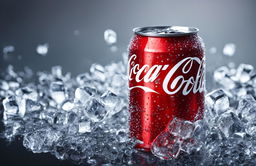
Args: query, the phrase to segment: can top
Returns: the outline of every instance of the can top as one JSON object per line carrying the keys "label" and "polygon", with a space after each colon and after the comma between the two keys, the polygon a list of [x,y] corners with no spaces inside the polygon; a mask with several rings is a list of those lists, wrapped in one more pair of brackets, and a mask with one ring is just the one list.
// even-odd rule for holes
{"label": "can top", "polygon": [[134,28],[133,31],[136,34],[144,36],[157,37],[167,37],[178,36],[182,36],[192,34],[196,34],[199,30],[199,29],[194,27],[178,26],[151,26],[147,27],[142,27]]}

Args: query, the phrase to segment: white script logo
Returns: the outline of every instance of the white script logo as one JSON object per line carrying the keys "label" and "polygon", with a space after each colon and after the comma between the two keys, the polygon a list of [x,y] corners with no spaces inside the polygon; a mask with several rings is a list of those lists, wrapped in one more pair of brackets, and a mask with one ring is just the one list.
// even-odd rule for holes
{"label": "white script logo", "polygon": [[[176,94],[178,91],[182,91],[182,95],[188,95],[190,92],[195,93],[199,92],[200,93],[204,91],[204,61],[197,57],[186,57],[180,61],[170,69],[168,64],[164,65],[156,65],[150,66],[146,64],[142,66],[135,63],[137,57],[134,53],[129,59],[128,63],[129,81],[134,80],[138,83],[142,81],[146,83],[150,82],[154,82],[158,77],[162,71],[168,71],[166,75],[163,80],[162,85],[164,92],[170,95]],[[137,88],[143,89],[146,92],[160,93],[146,86],[133,86],[128,88],[131,90]],[[191,69],[196,66],[198,68],[196,74]],[[184,76],[187,74],[190,74],[190,77],[186,80]],[[181,74],[174,77],[177,72]],[[172,82],[169,81],[172,80]]]}

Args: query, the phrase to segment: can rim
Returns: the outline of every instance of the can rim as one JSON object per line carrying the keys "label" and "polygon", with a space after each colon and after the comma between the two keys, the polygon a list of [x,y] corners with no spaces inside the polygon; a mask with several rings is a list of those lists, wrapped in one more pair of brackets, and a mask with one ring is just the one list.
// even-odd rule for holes
{"label": "can rim", "polygon": [[[199,29],[195,27],[181,26],[149,26],[145,27],[137,27],[133,29],[133,31],[134,33],[142,36],[155,37],[165,37],[180,36],[184,36],[193,34],[197,34],[199,30]],[[173,28],[173,27],[182,29],[186,29],[186,31],[181,31],[175,30],[177,31],[173,31],[170,33],[148,33],[148,30],[161,29]]]}

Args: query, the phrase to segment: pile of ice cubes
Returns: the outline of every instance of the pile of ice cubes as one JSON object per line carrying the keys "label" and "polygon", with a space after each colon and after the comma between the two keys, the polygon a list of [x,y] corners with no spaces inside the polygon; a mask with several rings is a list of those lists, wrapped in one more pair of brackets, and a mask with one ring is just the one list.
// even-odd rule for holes
{"label": "pile of ice cubes", "polygon": [[59,159],[69,159],[79,164],[100,165],[223,165],[255,165],[256,151],[256,76],[252,65],[241,64],[238,68],[224,66],[217,69],[212,76],[220,88],[206,94],[206,109],[203,120],[192,122],[177,118],[170,121],[167,128],[154,140],[150,154],[132,149],[137,140],[129,139],[128,128],[129,114],[127,109],[128,99],[126,68],[126,60],[105,66],[97,64],[92,65],[89,73],[83,73],[72,79],[70,73],[64,74],[60,66],[53,67],[51,73],[43,72],[34,73],[28,68],[20,72],[15,72],[12,66],[8,67],[6,72],[0,74],[0,98],[2,102],[1,111],[5,130],[3,132],[4,138],[11,141],[18,137],[23,138],[23,146],[35,153],[51,153]]}

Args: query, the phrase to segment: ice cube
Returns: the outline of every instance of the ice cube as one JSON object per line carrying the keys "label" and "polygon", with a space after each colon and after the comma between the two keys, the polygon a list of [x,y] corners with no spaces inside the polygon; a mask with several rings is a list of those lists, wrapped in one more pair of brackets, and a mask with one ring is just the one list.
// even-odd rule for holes
{"label": "ice cube", "polygon": [[101,97],[101,98],[103,102],[107,108],[108,109],[112,110],[108,112],[111,113],[109,114],[113,115],[119,112],[120,110],[121,112],[122,106],[122,102],[118,96],[112,92],[110,91],[106,91]]}
{"label": "ice cube", "polygon": [[177,158],[180,152],[181,148],[181,144],[182,142],[177,137],[173,135],[169,132],[161,132],[155,139],[152,144],[151,148],[151,152],[156,156],[162,159],[167,160],[172,160],[173,158]]}
{"label": "ice cube", "polygon": [[252,65],[246,64],[240,64],[237,69],[236,77],[238,78],[241,83],[245,83],[249,81],[251,78],[251,77],[253,74],[254,67]]}
{"label": "ice cube", "polygon": [[256,123],[254,122],[249,124],[248,124],[245,129],[246,133],[252,136],[255,136],[256,134]]}
{"label": "ice cube", "polygon": [[233,56],[236,50],[236,47],[234,43],[229,43],[225,44],[225,45],[223,49],[223,54],[227,56]]}
{"label": "ice cube", "polygon": [[215,90],[207,94],[206,97],[205,102],[206,100],[206,105],[208,109],[213,111],[213,113],[221,114],[221,113],[226,111],[229,107],[229,101],[228,97],[225,92],[221,89],[216,89],[218,90]]}
{"label": "ice cube", "polygon": [[8,90],[9,88],[9,87],[8,83],[4,80],[0,80],[0,89],[4,90]]}
{"label": "ice cube", "polygon": [[128,135],[126,131],[122,130],[121,130],[117,132],[117,138],[121,144],[122,143],[129,141]]}
{"label": "ice cube", "polygon": [[66,100],[65,93],[65,89],[64,84],[60,81],[55,81],[57,82],[52,82],[50,85],[50,92],[51,96],[55,101],[57,104],[61,104]]}
{"label": "ice cube", "polygon": [[126,80],[125,80],[123,75],[119,74],[117,74],[113,76],[111,84],[113,87],[121,87],[125,86],[126,82]]}
{"label": "ice cube", "polygon": [[78,131],[80,133],[84,133],[91,132],[92,128],[91,130],[91,123],[89,119],[86,119],[78,123],[79,128]]}
{"label": "ice cube", "polygon": [[26,102],[26,112],[30,112],[39,111],[43,109],[42,105],[39,103],[29,99],[27,99]]}
{"label": "ice cube", "polygon": [[39,55],[46,56],[47,52],[48,53],[49,46],[46,42],[45,44],[41,44],[37,46],[36,51]]}
{"label": "ice cube", "polygon": [[53,66],[51,70],[52,71],[52,75],[57,78],[62,78],[62,67],[60,66]]}
{"label": "ice cube", "polygon": [[82,87],[80,87],[75,90],[75,99],[80,102],[84,104],[85,104],[92,99],[90,98],[94,96],[98,93],[97,92],[96,89],[86,86]]}
{"label": "ice cube", "polygon": [[4,108],[4,113],[7,115],[13,116],[17,115],[18,117],[18,115],[22,117],[26,114],[25,113],[24,111],[20,111],[19,108],[18,102],[19,103],[18,99],[14,96],[8,96],[10,97],[6,97],[3,101],[2,103]]}
{"label": "ice cube", "polygon": [[91,76],[87,73],[81,73],[83,74],[79,74],[76,78],[77,83],[81,86],[83,86],[85,83],[86,82],[91,79]]}
{"label": "ice cube", "polygon": [[9,86],[9,90],[10,89],[13,91],[17,90],[20,86],[20,83],[19,83],[15,81],[10,81],[8,82]]}
{"label": "ice cube", "polygon": [[105,70],[103,66],[98,64],[92,64],[90,68],[90,71],[93,76],[101,81],[105,81],[106,77],[105,72]]}
{"label": "ice cube", "polygon": [[16,93],[16,95],[24,99],[29,99],[35,101],[37,101],[38,95],[38,93],[33,89],[29,87],[22,87],[24,88],[17,89],[15,93]]}
{"label": "ice cube", "polygon": [[43,120],[46,120],[48,123],[53,124],[55,123],[55,119],[57,111],[57,109],[52,107],[50,107],[48,108],[40,113],[40,114],[39,118]]}
{"label": "ice cube", "polygon": [[104,35],[104,39],[107,44],[111,45],[115,43],[116,43],[117,39],[117,35],[116,32],[111,29],[107,29],[106,31],[105,29]]}
{"label": "ice cube", "polygon": [[226,112],[224,113],[223,113],[220,117],[217,122],[219,129],[228,139],[230,135],[231,134],[230,131],[231,126],[234,124],[234,121],[232,116],[230,112]]}
{"label": "ice cube", "polygon": [[72,110],[74,107],[74,103],[68,100],[69,101],[65,101],[62,106],[62,108],[63,110],[68,111]]}
{"label": "ice cube", "polygon": [[90,101],[90,102],[89,106],[85,109],[85,113],[89,119],[90,119],[94,122],[98,122],[104,120],[102,119],[106,118],[108,112],[105,107],[103,103],[102,103],[98,100],[94,98]]}
{"label": "ice cube", "polygon": [[242,97],[241,98],[239,102],[237,110],[240,115],[250,123],[254,122],[256,119],[256,101],[251,95],[247,95]]}
{"label": "ice cube", "polygon": [[229,67],[223,66],[215,70],[213,76],[214,80],[224,87],[226,89],[233,89],[236,85],[236,83],[232,76],[229,75],[231,74],[229,69],[227,68]]}
{"label": "ice cube", "polygon": [[184,120],[185,119],[182,119],[175,117],[173,120],[172,119],[168,125],[168,132],[169,132],[174,135],[180,137],[184,139],[190,138],[192,135],[195,128],[195,126],[192,122]]}

